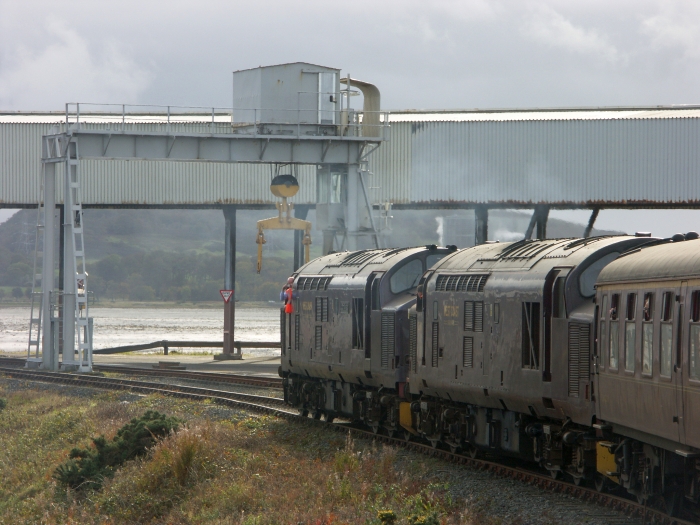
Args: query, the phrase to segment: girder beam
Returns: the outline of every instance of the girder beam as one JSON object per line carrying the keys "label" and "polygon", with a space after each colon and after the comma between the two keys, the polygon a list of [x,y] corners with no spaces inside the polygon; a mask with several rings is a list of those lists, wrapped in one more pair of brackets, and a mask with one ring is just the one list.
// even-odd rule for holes
{"label": "girder beam", "polygon": [[360,137],[303,136],[224,134],[176,134],[137,132],[117,132],[105,130],[71,130],[66,134],[79,141],[81,158],[107,159],[169,160],[254,163],[337,164],[355,164],[361,161],[363,146],[373,142]]}

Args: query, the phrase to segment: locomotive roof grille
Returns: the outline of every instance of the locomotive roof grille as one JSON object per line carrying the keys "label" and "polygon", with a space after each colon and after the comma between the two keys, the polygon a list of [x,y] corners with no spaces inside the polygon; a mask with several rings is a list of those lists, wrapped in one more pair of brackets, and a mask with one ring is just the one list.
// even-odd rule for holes
{"label": "locomotive roof grille", "polygon": [[326,290],[332,278],[331,275],[327,277],[298,277],[296,290]]}
{"label": "locomotive roof grille", "polygon": [[489,275],[438,275],[436,283],[435,291],[456,291],[479,292],[483,292],[488,276]]}
{"label": "locomotive roof grille", "polygon": [[367,261],[371,259],[382,252],[378,250],[367,250],[365,251],[361,251],[350,254],[349,256],[340,263],[340,266],[356,266],[362,264]]}
{"label": "locomotive roof grille", "polygon": [[[515,260],[532,259],[546,250],[553,248],[567,241],[566,239],[532,240],[526,239],[514,243],[502,251],[498,258],[502,260]],[[572,245],[575,243],[568,243]]]}

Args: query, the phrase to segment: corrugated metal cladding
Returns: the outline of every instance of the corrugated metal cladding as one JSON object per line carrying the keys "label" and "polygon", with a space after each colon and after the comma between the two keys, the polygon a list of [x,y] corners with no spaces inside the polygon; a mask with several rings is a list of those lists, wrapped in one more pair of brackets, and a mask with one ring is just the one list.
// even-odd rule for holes
{"label": "corrugated metal cladding", "polygon": [[678,203],[700,201],[700,118],[675,119],[530,121],[496,122],[434,122],[412,124],[412,167],[411,202],[442,201],[546,203],[577,203],[642,201]]}
{"label": "corrugated metal cladding", "polygon": [[[155,205],[196,204],[274,204],[277,199],[270,193],[269,186],[272,176],[270,165],[230,164],[206,162],[185,162],[106,160],[82,160],[81,165],[82,200],[84,204],[118,205],[123,204]],[[35,123],[25,124],[0,123],[0,204],[33,204],[39,201],[41,168],[41,136],[48,133],[56,125]],[[316,202],[316,166],[299,166],[297,174],[301,190],[291,201],[299,204]],[[205,133],[210,131],[209,124],[171,125],[171,131]],[[138,131],[164,130],[165,124],[133,124],[126,127]],[[62,202],[62,186],[57,191],[57,202]],[[104,128],[108,125],[88,124],[84,127]],[[111,124],[120,130],[122,124]]]}
{"label": "corrugated metal cladding", "polygon": [[[637,112],[622,109],[618,112],[555,112],[534,112],[524,119],[522,111],[510,119],[498,113],[491,114],[492,121],[482,114],[444,120],[446,114],[402,114],[392,117],[391,141],[381,145],[369,158],[372,177],[367,181],[373,202],[387,201],[399,204],[462,203],[557,203],[573,205],[644,203],[700,204],[700,110],[672,110]],[[237,164],[89,160],[82,163],[85,204],[177,204],[274,203],[269,189],[270,167]],[[38,200],[41,138],[53,125],[34,123],[11,124],[6,116],[0,120],[0,203],[32,204]],[[299,168],[300,192],[293,200],[298,203],[315,203],[315,172],[313,167]],[[209,123],[171,124],[171,131],[209,132]],[[132,129],[147,131],[164,130],[165,124],[132,124]],[[110,125],[120,130],[120,122]],[[106,127],[106,123],[89,126]]]}

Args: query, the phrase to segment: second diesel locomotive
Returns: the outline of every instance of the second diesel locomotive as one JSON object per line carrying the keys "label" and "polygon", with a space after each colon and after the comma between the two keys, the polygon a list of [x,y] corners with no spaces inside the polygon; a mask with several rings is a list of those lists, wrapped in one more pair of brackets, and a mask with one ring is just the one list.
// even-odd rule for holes
{"label": "second diesel locomotive", "polygon": [[[690,375],[668,373],[669,363],[658,356],[658,346],[685,347],[700,339],[691,328],[671,328],[671,344],[663,340],[673,322],[663,316],[681,319],[683,307],[670,304],[691,304],[691,289],[674,273],[672,290],[660,290],[665,257],[671,250],[680,261],[685,250],[676,244],[643,237],[620,236],[488,244],[457,251],[431,247],[402,250],[380,250],[335,254],[312,261],[295,275],[296,313],[284,320],[284,352],[281,370],[287,401],[301,411],[330,419],[339,415],[392,434],[398,432],[476,455],[481,449],[538,462],[554,476],[567,474],[576,482],[593,479],[600,490],[612,480],[642,500],[657,495],[698,499],[697,446],[686,432],[686,440],[664,438],[652,423],[644,422],[645,407],[636,406],[641,390],[634,383],[648,370],[659,369],[659,379],[649,375],[646,388],[670,388]],[[392,276],[408,271],[408,261],[419,258],[426,271],[416,278],[418,263],[414,263],[412,286],[391,287]],[[628,371],[619,363],[613,379],[600,359],[618,363],[632,351],[625,348],[636,348],[636,368]],[[700,343],[695,343],[699,350],[677,364],[678,370],[700,368]],[[675,409],[676,430],[691,428],[692,414]],[[642,314],[629,319],[630,292],[642,302]],[[659,259],[653,271],[643,272],[645,253],[652,253]],[[676,396],[676,404],[692,404],[683,393]],[[615,320],[620,319],[617,338],[610,336]],[[643,350],[657,352],[651,365]],[[648,392],[644,399],[653,404],[654,392]],[[700,248],[694,265],[700,270]],[[631,337],[633,322],[640,325]]]}

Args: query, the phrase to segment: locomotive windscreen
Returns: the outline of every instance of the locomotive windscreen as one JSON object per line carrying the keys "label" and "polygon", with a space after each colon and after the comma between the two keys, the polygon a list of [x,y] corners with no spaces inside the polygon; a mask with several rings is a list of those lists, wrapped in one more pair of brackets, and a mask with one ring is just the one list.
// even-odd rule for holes
{"label": "locomotive windscreen", "polygon": [[579,284],[580,292],[583,297],[592,297],[595,293],[595,284],[598,276],[604,267],[616,259],[621,254],[618,252],[612,252],[599,259],[587,267],[581,274],[579,278]]}
{"label": "locomotive windscreen", "polygon": [[418,282],[424,271],[422,259],[415,259],[408,262],[398,269],[390,278],[390,289],[393,294],[397,294],[413,288],[417,286]]}

